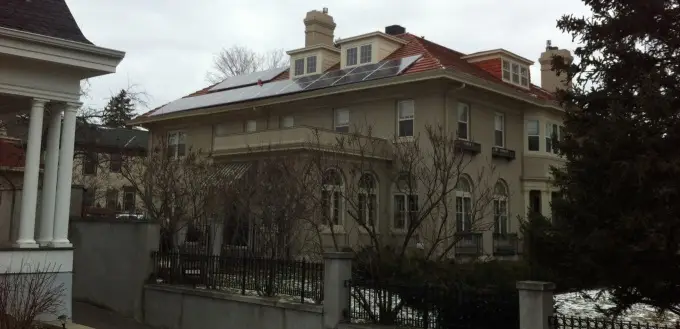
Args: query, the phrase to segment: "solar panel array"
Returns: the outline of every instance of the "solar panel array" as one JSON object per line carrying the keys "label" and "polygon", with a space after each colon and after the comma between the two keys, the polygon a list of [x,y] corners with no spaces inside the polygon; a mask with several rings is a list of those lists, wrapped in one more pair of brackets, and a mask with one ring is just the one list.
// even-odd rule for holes
{"label": "solar panel array", "polygon": [[287,67],[283,67],[281,68],[276,68],[244,75],[232,77],[228,78],[216,85],[210,88],[209,91],[212,92],[220,90],[229,89],[252,84],[256,84],[259,79],[263,82],[266,82],[271,80],[289,68]]}
{"label": "solar panel array", "polygon": [[300,78],[269,82],[265,83],[261,86],[253,85],[238,88],[212,92],[203,95],[179,99],[167,104],[150,115],[153,116],[188,110],[228,104],[251,100],[320,89],[336,86],[380,79],[395,76],[401,73],[419,59],[422,55],[413,56],[371,64],[331,71],[320,74],[305,76]]}

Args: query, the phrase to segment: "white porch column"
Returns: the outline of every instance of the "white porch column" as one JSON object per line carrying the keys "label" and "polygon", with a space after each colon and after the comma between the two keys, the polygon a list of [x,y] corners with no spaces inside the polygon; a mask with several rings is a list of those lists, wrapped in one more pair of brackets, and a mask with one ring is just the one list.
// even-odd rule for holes
{"label": "white porch column", "polygon": [[73,164],[76,123],[76,112],[80,104],[76,103],[69,103],[65,109],[64,114],[59,157],[57,185],[56,189],[57,193],[56,198],[55,212],[53,234],[53,239],[50,245],[54,247],[70,247],[72,246],[68,238],[68,231],[70,208],[71,191]]}
{"label": "white porch column", "polygon": [[48,100],[40,99],[33,99],[31,110],[24,170],[21,205],[21,210],[18,234],[17,239],[13,246],[21,248],[37,248],[38,246],[35,240],[35,223],[37,200],[39,173],[40,175],[40,157],[44,108]]}
{"label": "white porch column", "polygon": [[41,246],[45,246],[52,242],[54,225],[58,167],[59,157],[59,148],[61,133],[61,116],[63,108],[55,106],[51,111],[47,140],[44,173],[42,191],[42,206],[38,232],[39,232],[37,241]]}

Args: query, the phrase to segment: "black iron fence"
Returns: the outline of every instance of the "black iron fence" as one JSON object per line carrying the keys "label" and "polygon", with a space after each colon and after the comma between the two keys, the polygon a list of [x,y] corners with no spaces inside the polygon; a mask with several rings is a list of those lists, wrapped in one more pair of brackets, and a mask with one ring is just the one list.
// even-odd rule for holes
{"label": "black iron fence", "polygon": [[368,281],[353,280],[346,282],[350,291],[349,305],[346,311],[348,317],[352,323],[366,323],[414,328],[435,329],[463,328],[468,329],[495,329],[500,328],[519,329],[519,300],[517,291],[473,290],[468,288],[435,286],[419,284],[391,284]]}
{"label": "black iron fence", "polygon": [[556,316],[548,317],[550,329],[680,329],[680,322],[677,322],[671,325],[665,325],[654,323],[645,323],[637,322],[619,321],[603,319],[578,317]]}
{"label": "black iron fence", "polygon": [[214,290],[218,290],[246,295],[273,296],[287,296],[302,303],[320,303],[323,299],[323,279],[324,269],[322,263],[281,259],[257,258],[244,255],[212,256],[203,254],[168,252],[166,253],[152,252],[154,276],[157,283],[181,285],[189,285]]}

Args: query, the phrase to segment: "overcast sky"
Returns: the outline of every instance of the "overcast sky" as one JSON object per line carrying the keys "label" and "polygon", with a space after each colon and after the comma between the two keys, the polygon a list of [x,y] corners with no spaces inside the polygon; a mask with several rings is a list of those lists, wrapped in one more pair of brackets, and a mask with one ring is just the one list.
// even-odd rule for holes
{"label": "overcast sky", "polygon": [[[302,21],[307,11],[327,7],[336,23],[335,37],[345,38],[378,30],[383,31],[386,25],[401,24],[409,32],[464,53],[503,48],[535,61],[544,49],[546,40],[562,48],[573,49],[575,45],[569,36],[556,29],[556,20],[565,13],[584,15],[587,11],[581,0],[424,0],[416,1],[358,0],[191,0],[66,0],[86,37],[98,46],[125,51],[126,55],[115,74],[92,79],[88,97],[82,100],[88,106],[102,107],[113,92],[134,84],[150,95],[149,107],[154,108],[206,86],[205,73],[211,69],[213,57],[221,48],[239,44],[260,52],[277,48],[288,50],[304,47],[304,26]],[[537,63],[532,66],[532,82],[540,85],[540,71]]]}

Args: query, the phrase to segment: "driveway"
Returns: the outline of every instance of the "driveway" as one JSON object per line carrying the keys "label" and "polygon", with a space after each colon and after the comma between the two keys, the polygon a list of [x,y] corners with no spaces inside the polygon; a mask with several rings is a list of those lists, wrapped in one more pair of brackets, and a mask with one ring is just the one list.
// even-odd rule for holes
{"label": "driveway", "polygon": [[132,319],[121,316],[115,313],[86,303],[78,302],[73,302],[73,322],[96,329],[154,329],[154,328],[141,324]]}

